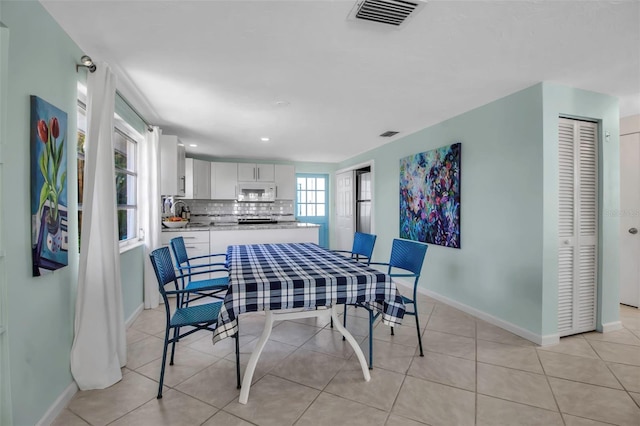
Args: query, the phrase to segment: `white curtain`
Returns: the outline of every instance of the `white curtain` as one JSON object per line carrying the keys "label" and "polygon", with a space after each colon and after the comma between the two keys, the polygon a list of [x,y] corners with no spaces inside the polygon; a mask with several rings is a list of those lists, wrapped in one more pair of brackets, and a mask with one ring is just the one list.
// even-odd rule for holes
{"label": "white curtain", "polygon": [[146,248],[144,259],[145,264],[144,273],[144,303],[145,309],[153,309],[159,305],[159,292],[157,280],[149,256],[152,251],[161,246],[161,211],[160,176],[160,151],[159,142],[161,131],[158,127],[154,126],[146,134],[145,142],[140,154],[140,168],[139,179],[140,183],[139,200],[140,222]]}
{"label": "white curtain", "polygon": [[80,389],[103,389],[121,380],[121,368],[126,362],[126,340],[121,285],[118,225],[116,210],[114,155],[113,135],[114,131],[114,110],[116,79],[107,64],[98,64],[96,72],[88,74],[87,87],[87,132],[86,137],[83,212],[74,340],[71,352],[71,372]]}

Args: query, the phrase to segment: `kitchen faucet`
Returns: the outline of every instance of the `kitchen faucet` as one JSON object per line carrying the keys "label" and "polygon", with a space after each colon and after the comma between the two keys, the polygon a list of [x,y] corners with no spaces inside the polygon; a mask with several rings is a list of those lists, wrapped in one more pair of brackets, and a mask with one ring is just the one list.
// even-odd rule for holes
{"label": "kitchen faucet", "polygon": [[[173,214],[176,216],[181,216],[183,211],[187,210],[187,206],[185,202],[183,200],[177,199],[179,200],[174,201],[172,208]],[[181,210],[179,211],[178,212],[177,207],[180,203],[181,205]]]}

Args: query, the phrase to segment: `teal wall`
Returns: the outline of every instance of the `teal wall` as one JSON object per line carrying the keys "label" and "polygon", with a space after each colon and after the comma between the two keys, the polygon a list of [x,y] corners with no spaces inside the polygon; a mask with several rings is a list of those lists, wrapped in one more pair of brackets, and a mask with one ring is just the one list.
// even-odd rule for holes
{"label": "teal wall", "polygon": [[[619,216],[602,214],[606,211],[618,211],[620,203],[619,184],[619,111],[617,98],[593,92],[578,90],[555,84],[543,83],[544,177],[544,282],[542,330],[544,335],[555,333],[557,329],[557,258],[558,248],[557,227],[558,171],[557,148],[558,117],[563,116],[595,120],[600,123],[599,171],[600,175],[599,253],[598,278],[598,310],[597,327],[601,332],[603,324],[616,323],[619,319]],[[605,132],[610,134],[608,140],[604,136]]]}
{"label": "teal wall", "polygon": [[[430,245],[419,286],[507,322],[538,336],[552,336],[557,333],[557,200],[558,193],[557,126],[559,115],[595,119],[601,123],[601,130],[610,134],[609,142],[602,142],[600,151],[601,199],[600,211],[619,208],[619,186],[618,101],[614,97],[547,83],[541,83],[460,115],[338,164],[340,169],[372,160],[375,186],[374,201],[375,232],[379,234],[373,259],[388,259],[392,239],[398,237],[399,215],[398,204],[399,158],[456,142],[462,141],[461,250]],[[618,218],[600,214],[599,310],[598,325],[618,322]]]}
{"label": "teal wall", "polygon": [[[557,117],[562,114],[597,119],[611,135],[610,140],[601,144],[602,208],[616,209],[619,204],[618,181],[618,111],[616,98],[544,83],[539,84],[420,131],[339,164],[315,163],[295,163],[297,173],[329,173],[370,160],[374,161],[375,194],[374,211],[378,239],[374,259],[388,259],[392,239],[398,236],[398,188],[399,158],[459,141],[462,145],[462,248],[458,250],[431,245],[427,256],[421,286],[537,334],[555,334],[557,305],[556,231],[557,163],[555,152]],[[47,276],[31,278],[29,172],[29,95],[37,95],[68,112],[68,182],[75,182],[76,81],[84,76],[75,72],[75,65],[82,52],[37,2],[1,2],[0,20],[10,31],[6,119],[3,173],[2,189],[4,216],[3,231],[7,249],[4,261],[7,289],[8,346],[13,424],[35,424],[73,381],[68,364],[72,341],[78,261],[77,251],[76,186],[69,183],[70,216],[70,265]],[[600,310],[599,324],[618,321],[617,218],[601,216]],[[142,304],[143,248],[135,248],[122,255],[123,294],[126,319]]]}
{"label": "teal wall", "polygon": [[[78,262],[76,202],[77,196],[75,160],[77,80],[75,65],[82,52],[61,29],[38,2],[2,2],[2,23],[8,27],[10,32],[8,69],[7,116],[4,175],[12,178],[3,181],[3,207],[10,210],[11,223],[3,223],[5,237],[7,242],[6,263],[8,310],[8,338],[13,422],[17,425],[34,425],[72,382],[69,364],[69,354],[73,337],[74,309]],[[31,277],[30,154],[29,131],[30,95],[36,95],[68,113],[67,150],[68,154],[69,242],[69,266],[42,277]]]}
{"label": "teal wall", "polygon": [[[76,138],[77,82],[85,80],[85,70],[76,73],[75,65],[83,53],[50,16],[37,1],[16,2],[1,1],[0,23],[8,27],[9,35],[8,65],[2,64],[3,73],[7,65],[7,91],[2,93],[7,110],[6,120],[2,190],[4,215],[12,220],[2,222],[6,252],[4,262],[7,290],[7,312],[9,364],[13,425],[33,425],[40,420],[73,381],[70,369],[70,352],[73,340],[78,263],[77,201]],[[37,95],[68,113],[67,145],[69,216],[69,266],[42,277],[31,277],[31,252],[30,185],[29,164],[30,158],[29,135],[30,95]],[[121,254],[121,269],[125,319],[129,319],[143,301],[143,247],[137,247]]]}
{"label": "teal wall", "polygon": [[[10,372],[8,358],[8,335],[4,331],[7,321],[7,295],[6,288],[7,284],[6,275],[6,260],[4,254],[6,250],[6,242],[2,225],[0,228],[0,249],[2,253],[0,257],[0,327],[2,331],[0,331],[0,425],[12,425],[11,412],[10,387]],[[7,106],[6,99],[8,67],[7,67],[9,31],[2,23],[2,4],[0,1],[0,157],[6,143],[6,116]],[[0,199],[3,200],[4,183],[7,178],[5,174],[4,159],[0,158]],[[0,202],[0,224],[4,224],[6,215],[5,203]]]}
{"label": "teal wall", "polygon": [[462,142],[461,192],[461,250],[430,245],[420,281],[422,287],[536,333],[541,332],[542,262],[542,91],[539,84],[405,137],[339,164],[339,169],[374,159],[374,207],[375,231],[378,236],[374,257],[378,261],[388,259],[392,240],[399,236],[399,160],[406,156],[457,142]]}

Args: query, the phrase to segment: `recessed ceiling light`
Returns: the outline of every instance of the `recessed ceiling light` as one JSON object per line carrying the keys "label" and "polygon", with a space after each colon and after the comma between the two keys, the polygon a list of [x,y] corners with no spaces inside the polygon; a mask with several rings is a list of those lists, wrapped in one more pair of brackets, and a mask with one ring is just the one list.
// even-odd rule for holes
{"label": "recessed ceiling light", "polygon": [[195,144],[191,144],[188,146],[192,147],[196,147],[199,145]]}
{"label": "recessed ceiling light", "polygon": [[270,139],[271,138],[265,137],[261,137],[261,141],[266,142],[268,142]]}
{"label": "recessed ceiling light", "polygon": [[178,146],[184,146],[184,144],[182,143],[178,143]]}

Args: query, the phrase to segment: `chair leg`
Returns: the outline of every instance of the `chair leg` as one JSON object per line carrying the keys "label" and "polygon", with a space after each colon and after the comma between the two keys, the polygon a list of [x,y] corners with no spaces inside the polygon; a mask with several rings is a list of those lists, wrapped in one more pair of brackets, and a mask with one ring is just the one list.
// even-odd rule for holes
{"label": "chair leg", "polygon": [[369,312],[369,364],[369,369],[372,370],[373,368],[373,333],[372,328],[373,330],[373,324],[374,320],[373,313],[370,309]]}
{"label": "chair leg", "polygon": [[169,333],[169,329],[167,328],[165,332],[164,344],[160,375],[158,392],[157,396],[157,400],[162,398],[162,391],[166,360],[168,344]]}
{"label": "chair leg", "polygon": [[417,310],[417,306],[414,305],[415,311],[415,315],[417,332],[419,344],[420,352],[420,356],[422,357],[424,356],[423,351],[423,349],[421,337],[421,332],[420,328],[418,315]]}
{"label": "chair leg", "polygon": [[236,367],[237,385],[237,389],[241,389],[240,365],[239,343],[239,332],[237,332],[235,336],[235,340],[236,360]]}
{"label": "chair leg", "polygon": [[394,334],[394,328],[392,325],[391,328],[390,334],[393,336]]}
{"label": "chair leg", "polygon": [[179,328],[174,328],[174,336],[172,340],[173,340],[171,353],[170,364],[171,365],[175,364],[174,363],[174,360],[175,346],[178,339],[179,333]]}

